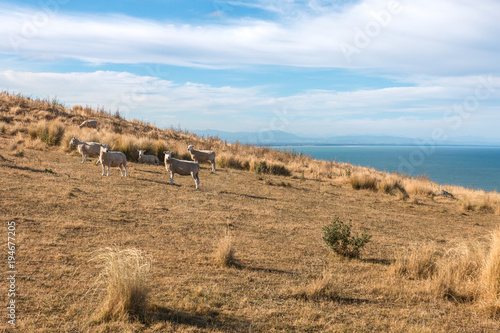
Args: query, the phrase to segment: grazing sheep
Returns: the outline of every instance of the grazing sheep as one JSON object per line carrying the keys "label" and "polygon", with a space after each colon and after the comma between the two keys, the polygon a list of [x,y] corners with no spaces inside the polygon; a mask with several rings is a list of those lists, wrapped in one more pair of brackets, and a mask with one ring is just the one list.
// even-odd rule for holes
{"label": "grazing sheep", "polygon": [[142,163],[159,165],[159,160],[157,156],[153,155],[145,155],[146,150],[137,150],[139,154],[138,161]]}
{"label": "grazing sheep", "polygon": [[164,161],[167,172],[170,172],[170,176],[171,180],[170,184],[173,185],[174,173],[181,175],[191,175],[195,181],[195,185],[196,189],[199,189],[199,163],[195,162],[180,160],[171,157],[171,152],[164,151],[165,156]]}
{"label": "grazing sheep", "polygon": [[100,145],[100,161],[102,165],[102,176],[106,175],[105,174],[105,168],[107,165],[107,176],[109,176],[109,171],[110,167],[119,167],[122,177],[123,175],[123,167],[125,170],[125,177],[127,177],[127,167],[126,169],[127,160],[125,154],[121,152],[115,151],[108,151],[108,145]]}
{"label": "grazing sheep", "polygon": [[194,162],[196,162],[207,161],[211,163],[212,167],[212,171],[216,171],[215,160],[216,153],[214,151],[210,150],[195,150],[193,146],[189,144],[188,148],[188,152],[189,151]]}
{"label": "grazing sheep", "polygon": [[[79,141],[77,137],[73,137],[70,142],[70,146],[72,146],[77,145],[78,151],[78,152],[82,154],[82,161],[81,163],[83,164],[87,158],[87,156],[99,156],[100,154],[100,143],[94,142],[85,142]],[[99,162],[99,159],[95,162],[96,166]]]}
{"label": "grazing sheep", "polygon": [[97,128],[97,121],[95,120],[88,120],[84,121],[81,125],[80,123],[79,128],[87,127],[90,128]]}

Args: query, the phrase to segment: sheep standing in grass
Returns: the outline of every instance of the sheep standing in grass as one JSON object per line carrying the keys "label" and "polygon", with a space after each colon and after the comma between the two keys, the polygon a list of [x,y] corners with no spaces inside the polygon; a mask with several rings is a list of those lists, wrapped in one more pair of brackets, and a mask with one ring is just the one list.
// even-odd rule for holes
{"label": "sheep standing in grass", "polygon": [[[85,142],[79,141],[77,137],[73,137],[70,142],[70,146],[72,146],[77,145],[78,151],[82,156],[82,165],[86,160],[88,155],[89,156],[99,156],[100,154],[100,143],[94,142]],[[96,164],[100,163],[97,159]]]}
{"label": "sheep standing in grass", "polygon": [[97,121],[95,120],[87,120],[83,122],[79,125],[79,128],[87,127],[90,128],[97,128]]}
{"label": "sheep standing in grass", "polygon": [[164,159],[165,165],[167,172],[170,172],[170,176],[171,180],[170,184],[173,185],[174,173],[181,175],[191,175],[195,181],[195,185],[196,189],[199,189],[199,163],[195,162],[180,160],[171,157],[171,152],[164,151],[165,156]]}
{"label": "sheep standing in grass", "polygon": [[115,151],[108,151],[108,145],[100,145],[100,157],[99,159],[102,165],[102,176],[106,175],[105,174],[105,168],[107,165],[107,176],[109,176],[110,167],[119,167],[122,177],[123,175],[123,168],[125,171],[125,177],[127,177],[127,167],[126,169],[127,160],[125,154],[121,152]]}
{"label": "sheep standing in grass", "polygon": [[189,151],[194,162],[198,162],[207,161],[211,163],[212,167],[212,171],[216,171],[215,160],[216,153],[214,151],[210,150],[195,150],[193,146],[189,144],[188,148],[188,152]]}
{"label": "sheep standing in grass", "polygon": [[159,165],[159,159],[157,156],[153,155],[145,155],[146,150],[137,150],[139,154],[138,161],[141,163],[152,164]]}

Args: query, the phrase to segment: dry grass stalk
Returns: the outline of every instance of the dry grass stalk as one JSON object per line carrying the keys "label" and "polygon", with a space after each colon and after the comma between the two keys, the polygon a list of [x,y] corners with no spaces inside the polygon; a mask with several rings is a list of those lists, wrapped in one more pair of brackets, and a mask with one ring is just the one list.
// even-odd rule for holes
{"label": "dry grass stalk", "polygon": [[230,267],[236,264],[235,251],[233,246],[233,242],[232,238],[227,230],[225,236],[219,240],[217,248],[214,255],[215,257],[216,263],[222,267]]}
{"label": "dry grass stalk", "polygon": [[324,271],[321,276],[316,279],[309,284],[305,286],[299,287],[292,291],[292,295],[295,297],[310,301],[318,301],[323,299],[332,300],[341,299],[341,288],[338,282],[334,278],[332,272]]}
{"label": "dry grass stalk", "polygon": [[480,251],[481,247],[477,244],[473,246],[467,246],[463,245],[446,252],[439,261],[437,267],[437,272],[433,277],[433,290],[437,297],[442,297],[459,302],[473,301],[477,296],[477,279],[481,269],[482,260],[485,255]]}
{"label": "dry grass stalk", "polygon": [[435,248],[428,246],[421,246],[401,252],[397,255],[393,269],[394,274],[411,279],[418,280],[427,279],[431,277],[436,273],[437,267],[437,262],[439,255]]}
{"label": "dry grass stalk", "polygon": [[500,229],[496,229],[492,234],[490,250],[482,270],[480,278],[481,302],[483,307],[490,316],[495,317],[500,317]]}
{"label": "dry grass stalk", "polygon": [[151,259],[140,250],[134,249],[119,250],[112,248],[106,248],[98,254],[97,259],[102,263],[102,271],[101,276],[104,280],[106,285],[106,296],[104,302],[96,315],[96,322],[107,321],[112,319],[135,318],[139,318],[144,316],[148,306],[149,287],[148,286],[150,277],[151,265]]}

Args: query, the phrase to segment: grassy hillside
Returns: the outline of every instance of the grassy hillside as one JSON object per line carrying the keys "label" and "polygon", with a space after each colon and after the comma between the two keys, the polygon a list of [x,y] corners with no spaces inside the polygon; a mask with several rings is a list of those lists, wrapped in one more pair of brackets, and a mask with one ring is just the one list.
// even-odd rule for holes
{"label": "grassy hillside", "polygon": [[[498,194],[433,184],[426,179],[413,179],[341,163],[316,161],[307,157],[239,144],[231,145],[214,138],[202,138],[174,129],[163,129],[99,110],[76,107],[68,110],[55,101],[34,100],[5,93],[0,94],[0,211],[4,231],[3,261],[7,262],[7,221],[16,221],[16,280],[17,330],[27,332],[132,332],[199,331],[203,332],[258,331],[496,332],[500,324],[500,248]],[[196,192],[192,178],[176,176],[176,185],[171,186],[164,167],[136,164],[135,148],[143,148],[163,159],[161,152],[168,149],[185,158],[187,144],[218,151],[218,170],[212,174],[208,163],[201,166],[201,188]],[[103,142],[129,155],[128,178],[121,177],[116,167],[108,177],[101,177],[101,167],[89,162],[80,165],[81,157],[67,145],[73,135],[82,140]],[[357,259],[345,259],[333,253],[322,241],[322,228],[337,216],[345,222],[351,220],[353,232],[368,232],[372,237]],[[99,120],[99,129],[79,129],[76,125],[87,119]],[[441,188],[453,193],[457,198],[436,197],[432,194]],[[130,293],[137,307],[125,305],[120,297]],[[10,332],[4,307],[0,329]],[[121,254],[130,259],[124,263],[116,258]],[[8,295],[1,293],[5,305]]]}

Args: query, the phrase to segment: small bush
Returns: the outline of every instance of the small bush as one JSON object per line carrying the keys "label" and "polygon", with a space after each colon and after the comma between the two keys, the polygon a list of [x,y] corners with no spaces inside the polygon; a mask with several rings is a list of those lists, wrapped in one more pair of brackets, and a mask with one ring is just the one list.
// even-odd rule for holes
{"label": "small bush", "polygon": [[333,251],[342,256],[350,258],[355,258],[359,257],[361,249],[370,241],[372,235],[369,235],[364,232],[359,237],[357,233],[355,236],[351,236],[351,225],[343,222],[336,216],[331,224],[323,227],[323,240]]}

